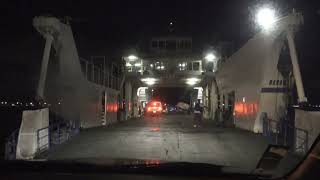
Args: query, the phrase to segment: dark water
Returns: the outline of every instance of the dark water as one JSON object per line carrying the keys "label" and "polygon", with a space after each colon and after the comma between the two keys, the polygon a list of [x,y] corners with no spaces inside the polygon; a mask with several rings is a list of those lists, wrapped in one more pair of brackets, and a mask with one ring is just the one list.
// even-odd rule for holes
{"label": "dark water", "polygon": [[18,108],[4,107],[0,107],[0,118],[1,122],[0,133],[0,159],[4,159],[5,143],[6,142],[5,139],[15,130],[19,128],[21,123],[22,117],[22,112],[23,110]]}

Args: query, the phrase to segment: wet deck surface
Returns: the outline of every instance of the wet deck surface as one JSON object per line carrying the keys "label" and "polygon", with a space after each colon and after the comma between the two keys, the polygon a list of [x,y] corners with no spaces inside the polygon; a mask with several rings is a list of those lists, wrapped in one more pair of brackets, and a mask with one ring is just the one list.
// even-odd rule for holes
{"label": "wet deck surface", "polygon": [[148,117],[141,119],[131,120],[109,127],[94,128],[83,131],[77,136],[70,141],[60,146],[50,153],[49,159],[59,160],[72,159],[130,159],[159,160],[168,161],[209,163],[228,166],[239,167],[246,169],[254,169],[257,163],[269,143],[264,137],[248,132],[236,129],[228,128],[221,128],[215,127],[211,122],[204,122],[203,126],[199,128],[194,128],[192,116],[184,115],[166,115],[159,117]]}

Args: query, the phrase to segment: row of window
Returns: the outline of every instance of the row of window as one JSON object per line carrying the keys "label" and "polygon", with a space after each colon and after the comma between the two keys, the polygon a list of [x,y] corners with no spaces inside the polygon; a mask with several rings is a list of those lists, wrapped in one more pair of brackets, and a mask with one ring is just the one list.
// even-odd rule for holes
{"label": "row of window", "polygon": [[165,70],[165,64],[162,62],[155,62],[157,63],[150,64],[150,66],[152,69],[161,70]]}
{"label": "row of window", "polygon": [[281,85],[286,86],[287,84],[287,80],[270,80],[269,83],[269,85]]}
{"label": "row of window", "polygon": [[[166,65],[167,66],[164,62],[156,62],[152,63],[147,66],[138,66],[130,64],[126,65],[126,68],[127,72],[141,72],[147,69],[158,70],[165,70],[167,69]],[[181,71],[198,71],[202,70],[202,65],[201,61],[192,61],[190,62],[179,62],[177,65],[177,69]]]}
{"label": "row of window", "polygon": [[193,71],[197,71],[201,70],[200,65],[201,67],[201,63],[198,61],[194,61],[192,62],[183,62],[178,64],[178,69],[181,71],[188,70]]}
{"label": "row of window", "polygon": [[152,48],[166,49],[168,50],[185,49],[191,49],[192,45],[192,42],[189,40],[158,40],[160,41],[154,40],[151,44]]}
{"label": "row of window", "polygon": [[118,89],[119,87],[119,78],[120,74],[119,70],[117,66],[110,65],[110,64],[104,69],[102,64],[96,64],[89,62],[88,61],[84,59],[80,59],[80,63],[83,75],[85,76],[88,81],[108,87],[115,89]]}

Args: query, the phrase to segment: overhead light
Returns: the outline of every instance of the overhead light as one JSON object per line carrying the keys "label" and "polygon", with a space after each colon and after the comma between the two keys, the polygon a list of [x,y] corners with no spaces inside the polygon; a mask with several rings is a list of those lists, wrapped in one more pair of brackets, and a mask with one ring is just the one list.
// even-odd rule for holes
{"label": "overhead light", "polygon": [[201,91],[203,91],[203,88],[201,87],[195,87],[193,88]]}
{"label": "overhead light", "polygon": [[154,78],[144,78],[142,79],[140,80],[148,85],[152,85],[155,84],[157,80]]}
{"label": "overhead light", "polygon": [[134,65],[135,67],[139,67],[143,64],[139,63],[135,63]]}
{"label": "overhead light", "polygon": [[131,67],[132,65],[133,64],[127,63],[126,62],[126,67]]}
{"label": "overhead light", "polygon": [[128,58],[130,61],[133,61],[138,59],[138,57],[134,55],[129,55]]}
{"label": "overhead light", "polygon": [[205,57],[205,59],[209,62],[213,62],[216,58],[216,56],[212,53],[208,53]]}
{"label": "overhead light", "polygon": [[256,20],[259,26],[260,25],[263,29],[267,30],[273,27],[273,26],[276,21],[276,15],[275,10],[267,7],[266,7],[259,9],[256,16]]}
{"label": "overhead light", "polygon": [[186,81],[187,84],[190,85],[194,85],[200,82],[200,79],[196,78],[188,78]]}

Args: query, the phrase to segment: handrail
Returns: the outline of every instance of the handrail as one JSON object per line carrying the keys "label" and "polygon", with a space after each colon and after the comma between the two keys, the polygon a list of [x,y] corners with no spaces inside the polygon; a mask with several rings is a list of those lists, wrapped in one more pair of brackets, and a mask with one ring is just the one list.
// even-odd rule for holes
{"label": "handrail", "polygon": [[14,160],[16,157],[16,149],[18,137],[19,131],[21,129],[17,128],[19,129],[15,129],[6,139],[5,150],[5,159],[8,160]]}
{"label": "handrail", "polygon": [[293,139],[293,147],[291,147],[294,152],[301,153],[306,153],[308,150],[309,145],[308,138],[308,131],[304,129],[298,128],[286,123],[285,121],[277,121],[266,117],[266,118],[263,119],[264,123],[267,127],[264,127],[264,131],[263,135],[268,137],[273,143],[280,145],[288,145],[288,139],[290,128],[293,132],[291,139],[292,137]]}
{"label": "handrail", "polygon": [[[80,132],[78,127],[74,128],[69,124],[64,123],[60,122],[62,123],[53,123],[51,124],[47,127],[41,128],[36,131],[37,143],[37,150],[36,154],[40,154],[44,152],[49,150],[56,145],[62,144],[63,143],[69,140]],[[19,129],[15,129],[6,139],[5,150],[5,157],[3,157],[7,160],[15,160],[16,158],[16,153],[17,143],[18,141]],[[49,138],[46,140],[44,139]]]}
{"label": "handrail", "polygon": [[[118,81],[121,78],[113,75],[113,71],[112,69],[104,68],[95,64],[95,63],[89,61],[83,58],[80,58],[80,62],[82,73],[86,80],[87,80],[93,83],[97,84],[114,89],[119,89],[118,85],[119,87]],[[114,64],[114,63],[112,63],[112,67],[115,65]]]}

